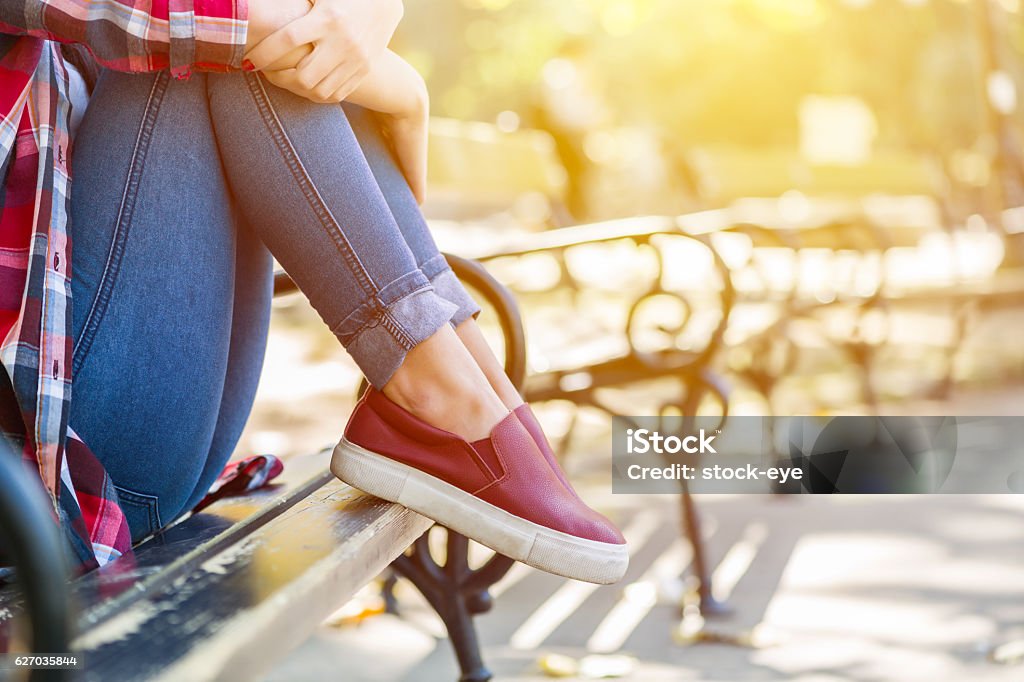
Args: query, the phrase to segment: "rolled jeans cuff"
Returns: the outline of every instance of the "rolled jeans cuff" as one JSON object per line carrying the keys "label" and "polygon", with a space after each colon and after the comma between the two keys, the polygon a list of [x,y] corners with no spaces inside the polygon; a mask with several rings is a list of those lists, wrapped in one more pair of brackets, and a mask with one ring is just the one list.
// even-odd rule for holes
{"label": "rolled jeans cuff", "polygon": [[[373,386],[380,389],[388,382],[404,361],[410,350],[432,336],[452,320],[459,307],[439,295],[420,272],[416,277],[407,277],[384,288],[375,300],[366,303],[335,328],[334,332]],[[383,295],[390,291],[398,292],[389,299]]]}
{"label": "rolled jeans cuff", "polygon": [[478,316],[482,309],[471,296],[448,264],[443,255],[438,255],[422,265],[421,269],[429,280],[435,291],[444,299],[456,305],[457,309],[451,319],[451,324],[456,327],[468,319]]}

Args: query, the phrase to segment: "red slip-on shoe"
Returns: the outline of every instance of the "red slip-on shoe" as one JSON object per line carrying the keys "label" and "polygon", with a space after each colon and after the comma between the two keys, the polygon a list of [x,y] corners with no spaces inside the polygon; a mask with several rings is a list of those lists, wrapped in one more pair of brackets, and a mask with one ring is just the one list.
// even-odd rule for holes
{"label": "red slip-on shoe", "polygon": [[610,521],[585,505],[557,476],[531,435],[514,412],[494,427],[489,438],[470,443],[454,434],[428,425],[371,387],[360,400],[332,457],[331,470],[338,478],[363,491],[407,507],[498,552],[545,571],[570,578],[601,584],[615,583],[625,575],[629,558],[624,538]]}
{"label": "red slip-on shoe", "polygon": [[558,479],[569,492],[579,500],[578,495],[570,483],[549,443],[541,425],[528,403],[524,403],[513,411],[523,425],[529,433]]}

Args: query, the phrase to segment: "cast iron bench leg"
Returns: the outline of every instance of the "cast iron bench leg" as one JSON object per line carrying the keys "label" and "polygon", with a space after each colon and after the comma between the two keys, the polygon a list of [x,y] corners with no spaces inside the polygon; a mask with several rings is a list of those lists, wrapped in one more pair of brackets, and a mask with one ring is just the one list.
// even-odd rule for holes
{"label": "cast iron bench leg", "polygon": [[488,591],[489,587],[502,578],[515,562],[511,559],[497,554],[479,569],[471,569],[468,564],[468,539],[458,533],[445,529],[448,538],[445,564],[439,564],[431,554],[428,540],[429,532],[416,541],[410,553],[401,556],[392,563],[392,567],[416,586],[444,622],[461,670],[460,682],[486,682],[493,677],[483,662],[478,638],[473,621],[474,616],[488,612],[494,603]]}
{"label": "cast iron bench leg", "polygon": [[693,572],[699,582],[698,590],[699,602],[698,607],[702,616],[709,617],[728,615],[731,611],[730,607],[724,602],[718,601],[713,597],[711,576],[708,567],[698,511],[687,485],[683,482],[683,491],[681,497],[681,509],[685,532],[692,548],[693,564]]}

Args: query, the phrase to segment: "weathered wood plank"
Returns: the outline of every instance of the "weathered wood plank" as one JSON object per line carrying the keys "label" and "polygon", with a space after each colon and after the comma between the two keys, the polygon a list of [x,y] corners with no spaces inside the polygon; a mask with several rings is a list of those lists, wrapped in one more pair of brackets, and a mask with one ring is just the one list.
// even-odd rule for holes
{"label": "weathered wood plank", "polygon": [[94,620],[73,644],[86,658],[85,680],[158,679],[173,680],[250,679],[306,638],[322,620],[371,579],[430,526],[432,522],[401,507],[370,497],[331,478],[279,515],[247,533],[234,534],[232,542],[186,554],[173,571],[161,570],[156,579],[142,580],[145,587],[127,606]]}

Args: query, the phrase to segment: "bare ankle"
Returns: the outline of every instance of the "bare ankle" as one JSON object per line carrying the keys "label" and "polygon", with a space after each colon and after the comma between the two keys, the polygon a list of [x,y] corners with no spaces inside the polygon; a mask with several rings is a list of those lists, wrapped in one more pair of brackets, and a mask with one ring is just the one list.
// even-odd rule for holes
{"label": "bare ankle", "polygon": [[456,333],[482,371],[493,390],[508,410],[514,410],[523,404],[523,399],[506,374],[504,368],[493,352],[479,328],[471,317],[456,328]]}
{"label": "bare ankle", "polygon": [[382,390],[388,398],[427,423],[472,441],[488,437],[492,428],[508,414],[508,410],[451,326],[447,326],[410,351],[402,365]]}
{"label": "bare ankle", "polygon": [[456,434],[470,441],[489,437],[491,429],[509,412],[488,385],[476,386],[473,382],[450,377],[443,381],[391,381],[382,389],[386,396],[404,409],[431,425]]}
{"label": "bare ankle", "polygon": [[418,416],[422,414],[436,411],[437,391],[421,382],[403,381],[397,377],[383,387],[382,392],[391,400],[407,411]]}

